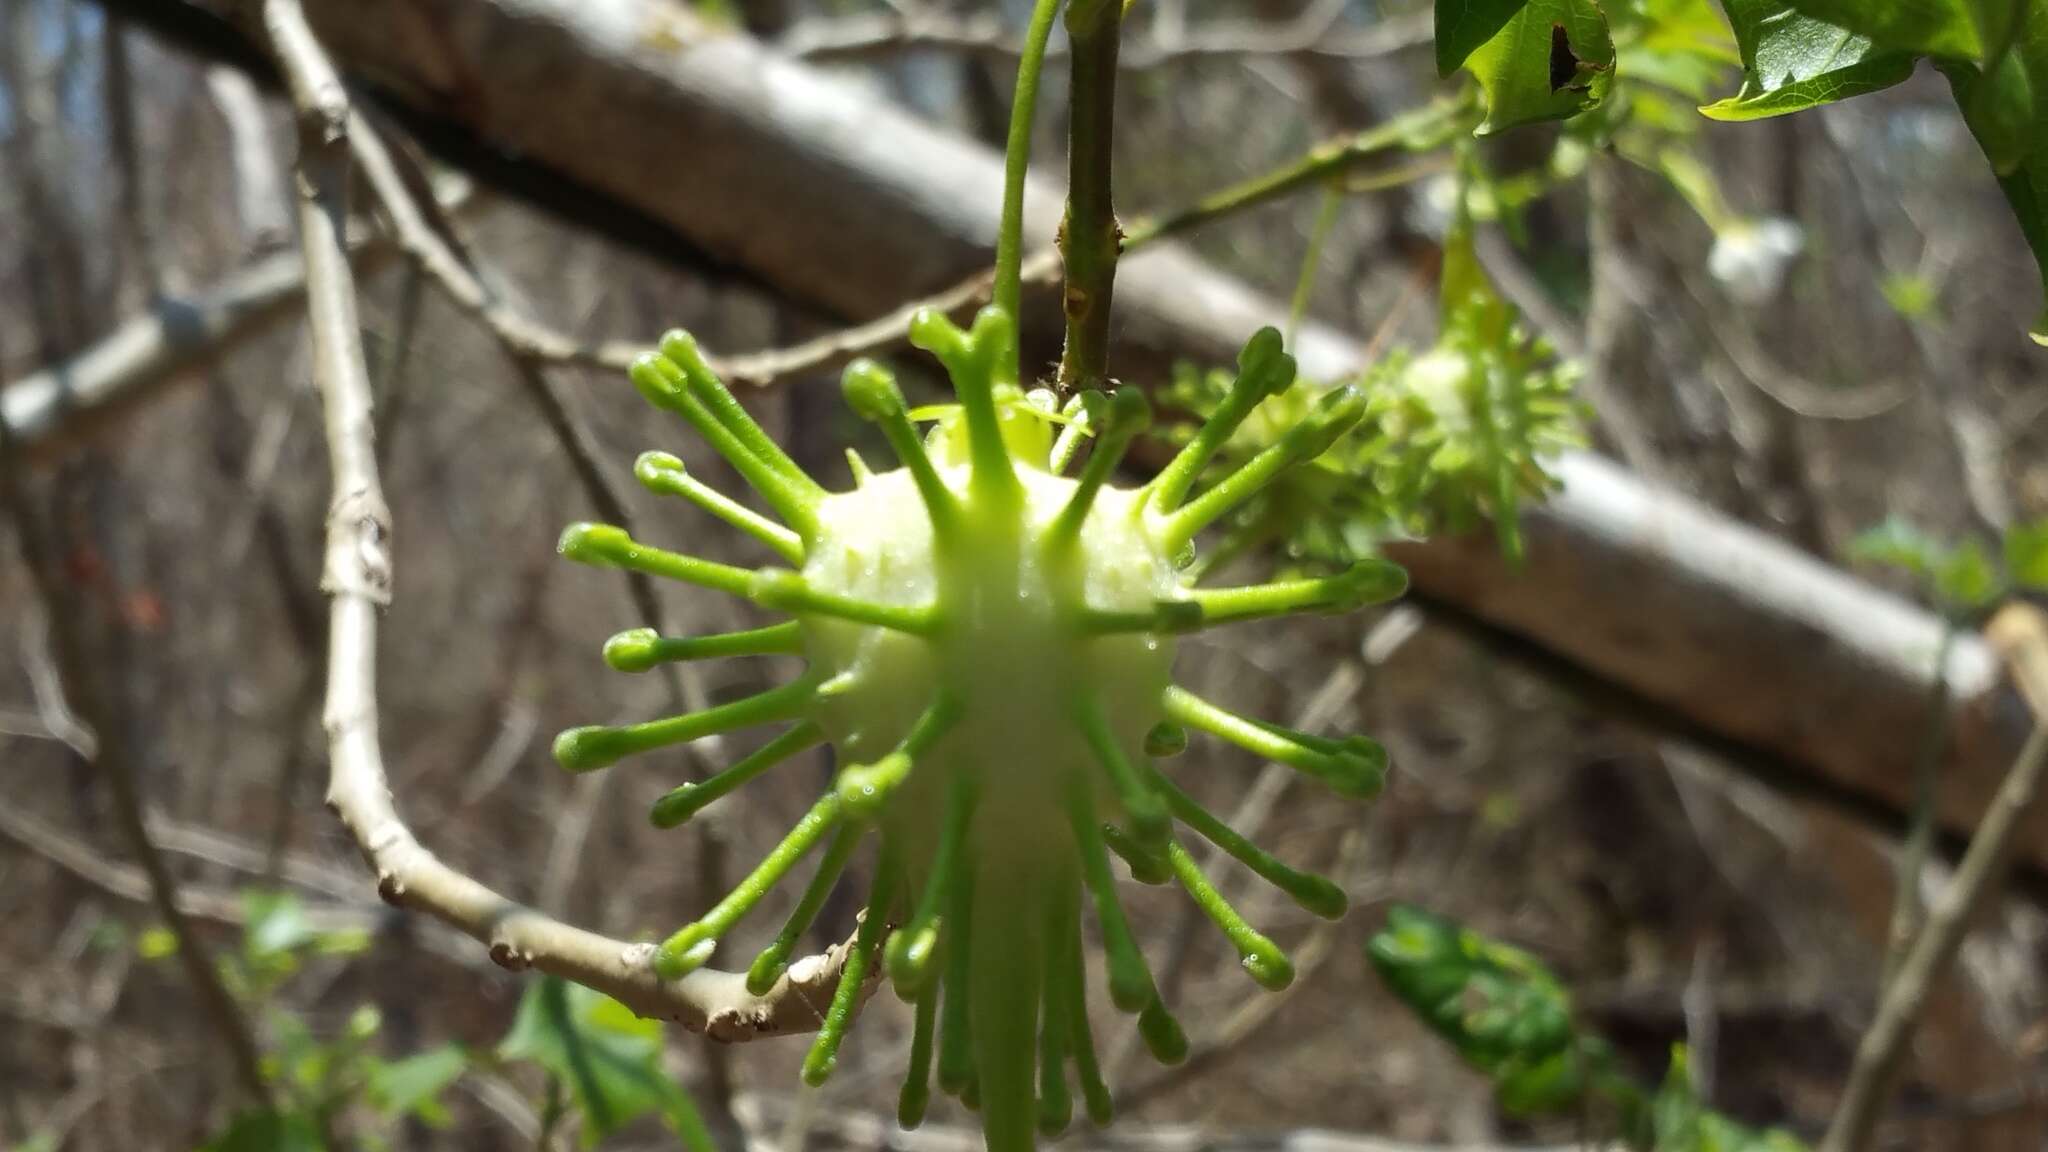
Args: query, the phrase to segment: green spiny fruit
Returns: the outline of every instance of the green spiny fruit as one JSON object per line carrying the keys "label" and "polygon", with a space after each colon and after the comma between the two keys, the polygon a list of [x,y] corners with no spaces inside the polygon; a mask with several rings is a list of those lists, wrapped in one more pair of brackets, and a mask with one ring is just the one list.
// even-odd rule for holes
{"label": "green spiny fruit", "polygon": [[[1364,397],[1347,388],[1323,396],[1286,434],[1196,495],[1196,479],[1257,405],[1292,385],[1295,366],[1270,328],[1246,344],[1235,381],[1206,424],[1150,484],[1129,490],[1109,481],[1150,414],[1141,392],[1085,393],[1057,411],[1050,392],[1018,389],[1014,322],[992,307],[964,331],[933,311],[914,318],[911,339],[947,369],[959,401],[921,436],[889,371],[864,360],[845,370],[846,402],[884,434],[902,467],[877,474],[857,464],[851,491],[825,492],[753,422],[681,332],[633,365],[632,378],[649,401],[681,416],[726,457],[780,520],[772,520],[707,488],[665,454],[643,455],[635,473],[648,488],[684,497],[765,542],[792,566],[750,570],[666,552],[602,524],[569,527],[559,547],[572,560],[650,572],[743,597],[793,619],[750,631],[689,639],[629,630],[605,645],[606,661],[626,672],[712,656],[801,653],[809,670],[790,684],[701,712],[628,726],[572,728],[555,741],[555,757],[574,772],[602,768],[629,754],[759,724],[789,723],[787,731],[719,774],[679,788],[655,804],[654,823],[671,826],[806,748],[830,741],[843,765],[833,786],[732,893],[658,947],[655,968],[672,980],[706,962],[724,934],[809,854],[822,858],[792,917],[748,969],[756,993],[772,987],[854,850],[872,834],[880,855],[857,940],[803,1071],[812,1084],[827,1078],[871,967],[880,962],[899,996],[915,1005],[915,1033],[899,1118],[911,1126],[924,1115],[934,1059],[940,1088],[980,1107],[990,1148],[1014,1152],[1070,1121],[1069,1062],[1091,1120],[1106,1124],[1111,1106],[1094,1055],[1085,1005],[1081,913],[1092,902],[1105,949],[1110,993],[1161,1061],[1183,1059],[1188,1041],[1161,1001],[1120,905],[1109,858],[1115,852],[1140,882],[1180,882],[1237,949],[1255,981],[1279,989],[1294,976],[1287,957],[1224,900],[1177,838],[1177,826],[1214,843],[1320,917],[1341,916],[1345,896],[1330,880],[1297,871],[1239,836],[1169,781],[1151,760],[1180,750],[1193,728],[1306,772],[1348,797],[1372,797],[1383,783],[1386,754],[1366,737],[1322,738],[1239,716],[1170,683],[1176,635],[1212,626],[1310,611],[1340,611],[1400,595],[1406,579],[1395,565],[1368,559],[1336,575],[1237,588],[1195,588],[1185,574],[1196,536],[1292,467],[1319,455],[1364,415]],[[1077,477],[1064,473],[1092,440]]]}

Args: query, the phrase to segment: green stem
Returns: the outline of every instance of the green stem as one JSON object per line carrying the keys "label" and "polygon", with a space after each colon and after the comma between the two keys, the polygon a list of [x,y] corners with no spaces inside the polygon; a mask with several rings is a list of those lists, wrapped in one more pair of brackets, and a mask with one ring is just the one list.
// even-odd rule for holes
{"label": "green stem", "polygon": [[1006,146],[1004,198],[997,247],[993,303],[1015,319],[1021,313],[1021,279],[1024,196],[1039,83],[1050,35],[1060,0],[1036,0],[1020,61]]}
{"label": "green stem", "polygon": [[980,871],[973,908],[971,978],[968,992],[979,1101],[987,1152],[1034,1152],[1037,1117],[1036,1063],[1043,951],[1043,881],[1032,869],[992,867]]}
{"label": "green stem", "polygon": [[1121,5],[1115,0],[1071,0],[1065,20],[1071,42],[1069,196],[1060,242],[1065,269],[1063,307],[1066,321],[1065,344],[1058,378],[1063,389],[1095,388],[1106,378],[1114,279],[1122,236],[1114,211],[1112,183],[1114,95],[1121,26]]}
{"label": "green stem", "polygon": [[1289,309],[1285,336],[1287,346],[1294,346],[1299,329],[1309,306],[1320,265],[1321,256],[1344,199],[1343,188],[1335,181],[1327,185],[1311,232]]}
{"label": "green stem", "polygon": [[1418,151],[1437,147],[1458,135],[1459,128],[1471,119],[1473,109],[1469,100],[1439,101],[1381,123],[1353,136],[1321,144],[1290,165],[1211,194],[1180,210],[1137,222],[1126,235],[1125,248],[1156,241],[1299,190],[1375,156],[1392,151]]}
{"label": "green stem", "polygon": [[842,824],[837,830],[809,884],[775,938],[750,965],[747,976],[747,991],[756,996],[765,996],[787,971],[789,959],[837,884],[846,864],[866,832],[863,826]]}

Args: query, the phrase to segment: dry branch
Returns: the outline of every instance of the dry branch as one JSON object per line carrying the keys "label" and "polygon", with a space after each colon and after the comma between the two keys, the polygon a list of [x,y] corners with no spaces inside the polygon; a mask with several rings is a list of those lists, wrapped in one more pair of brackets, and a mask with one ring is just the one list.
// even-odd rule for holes
{"label": "dry branch", "polygon": [[[649,223],[801,300],[856,320],[968,279],[990,262],[1001,179],[1000,158],[742,36],[709,32],[676,4],[622,0],[598,8],[568,0],[309,0],[307,10],[338,58],[393,103],[479,156],[519,156],[523,179],[586,198],[593,224],[621,218]],[[1895,814],[1910,807],[1914,738],[1941,624],[1932,616],[1679,496],[1655,491],[1594,456],[1564,461],[1565,492],[1532,517],[1530,564],[1513,573],[1485,540],[1452,540],[1401,550],[1423,597],[1516,634],[1790,777]],[[1172,244],[1132,257],[1119,271],[1116,370],[1128,379],[1163,379],[1174,360],[1228,363],[1242,337],[1284,310]],[[1955,748],[1944,770],[1943,825],[1960,832],[1976,822],[2026,734],[2025,714],[1979,637],[1970,635],[1952,653]],[[104,1],[158,27],[219,35],[228,0]],[[1346,334],[1308,324],[1297,349],[1305,374],[1330,379],[1357,368],[1365,350]],[[1047,245],[1058,216],[1055,189],[1034,184],[1026,219],[1035,246]],[[2048,871],[2048,820],[2037,814],[2026,825],[2024,862],[2037,877]],[[1043,291],[1027,298],[1027,328],[1058,331],[1058,300]]]}

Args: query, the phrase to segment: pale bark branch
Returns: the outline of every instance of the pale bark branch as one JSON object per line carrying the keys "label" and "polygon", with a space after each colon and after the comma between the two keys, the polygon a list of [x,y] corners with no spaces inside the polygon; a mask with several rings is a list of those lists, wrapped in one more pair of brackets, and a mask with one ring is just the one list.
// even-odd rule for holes
{"label": "pale bark branch", "polygon": [[799,962],[765,997],[749,994],[742,974],[703,970],[666,982],[652,968],[653,944],[623,942],[568,925],[511,901],[442,862],[417,841],[394,807],[378,737],[375,664],[378,619],[392,592],[391,517],[383,497],[374,450],[370,387],[357,325],[355,289],[344,243],[351,121],[347,95],[296,0],[265,0],[264,31],[286,76],[299,122],[298,219],[306,272],[315,382],[322,397],[334,494],[329,514],[322,584],[331,601],[328,687],[324,718],[332,761],[328,800],[377,875],[379,895],[393,904],[428,913],[488,945],[491,959],[509,969],[537,968],[602,991],[644,1015],[670,1019],[729,1041],[814,1027],[837,980],[844,949]]}

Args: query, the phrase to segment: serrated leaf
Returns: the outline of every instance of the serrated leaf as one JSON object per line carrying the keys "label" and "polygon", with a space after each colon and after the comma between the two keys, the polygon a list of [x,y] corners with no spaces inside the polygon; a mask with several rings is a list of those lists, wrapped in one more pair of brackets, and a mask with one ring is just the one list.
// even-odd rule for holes
{"label": "serrated leaf", "polygon": [[1566,118],[1603,103],[1612,86],[1616,52],[1604,13],[1592,0],[1530,0],[1493,35],[1463,61],[1486,93],[1487,115],[1477,133],[1485,136],[1519,124]]}
{"label": "serrated leaf", "polygon": [[2028,525],[2016,526],[2008,530],[2004,542],[2005,563],[2008,577],[2014,585],[2038,591],[2048,591],[2048,518]]}
{"label": "serrated leaf", "polygon": [[1781,0],[1722,0],[1734,32],[1746,74],[1737,94],[1699,109],[1707,117],[1728,121],[1756,120],[1795,112],[1894,86],[1910,76],[1915,64],[1911,53],[1880,49],[1867,37],[1800,13]]}
{"label": "serrated leaf", "polygon": [[1812,18],[1846,28],[1872,40],[1883,49],[1919,54],[1979,60],[1991,46],[2002,41],[2013,7],[2009,0],[1791,0],[1792,5]]}
{"label": "serrated leaf", "polygon": [[1436,0],[1434,9],[1435,53],[1439,78],[1448,78],[1482,45],[1493,38],[1530,0]]}

